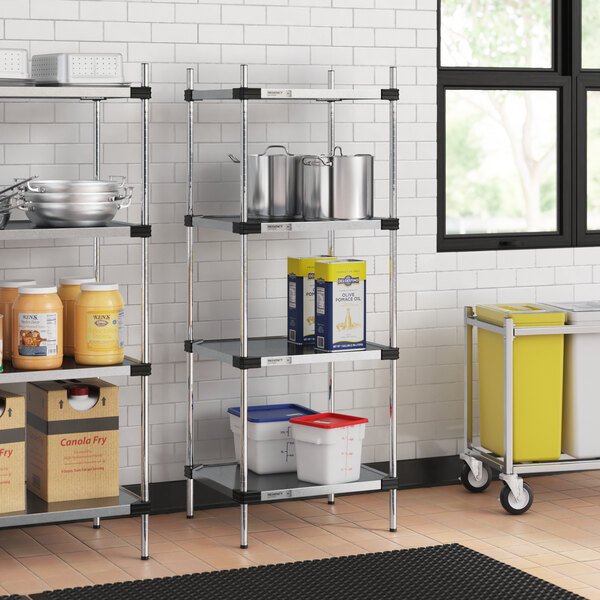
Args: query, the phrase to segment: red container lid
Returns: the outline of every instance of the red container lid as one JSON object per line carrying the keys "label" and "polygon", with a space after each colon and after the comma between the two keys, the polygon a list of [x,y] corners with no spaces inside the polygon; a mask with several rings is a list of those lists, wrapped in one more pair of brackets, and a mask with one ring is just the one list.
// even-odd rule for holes
{"label": "red container lid", "polygon": [[86,386],[73,386],[69,388],[69,395],[72,396],[88,396],[89,394],[89,388]]}
{"label": "red container lid", "polygon": [[331,429],[356,425],[364,423],[368,423],[369,419],[336,413],[320,413],[322,414],[311,415],[289,419],[291,423],[326,429]]}

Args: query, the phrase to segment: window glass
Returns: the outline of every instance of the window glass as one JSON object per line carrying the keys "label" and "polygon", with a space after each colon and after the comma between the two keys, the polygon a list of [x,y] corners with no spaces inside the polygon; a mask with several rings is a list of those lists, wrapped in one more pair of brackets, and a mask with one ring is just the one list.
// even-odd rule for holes
{"label": "window glass", "polygon": [[598,33],[600,30],[600,2],[597,0],[582,0],[582,68],[587,69],[600,69],[600,37]]}
{"label": "window glass", "polygon": [[600,230],[600,165],[598,159],[600,155],[600,92],[596,91],[589,91],[587,94],[587,229],[596,231]]}
{"label": "window glass", "polygon": [[553,90],[469,90],[446,90],[446,235],[557,231],[557,92]]}
{"label": "window glass", "polygon": [[[441,66],[454,67],[552,68],[552,0],[441,0]],[[588,0],[593,4],[599,0]]]}

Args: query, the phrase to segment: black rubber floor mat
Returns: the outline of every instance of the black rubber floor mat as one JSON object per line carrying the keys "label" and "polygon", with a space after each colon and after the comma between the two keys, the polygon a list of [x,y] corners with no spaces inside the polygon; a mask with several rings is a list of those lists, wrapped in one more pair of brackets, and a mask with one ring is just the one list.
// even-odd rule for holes
{"label": "black rubber floor mat", "polygon": [[582,597],[457,544],[430,547],[240,569],[60,590],[31,595],[32,600],[301,600],[464,600],[510,600],[514,599],[539,600],[574,600]]}

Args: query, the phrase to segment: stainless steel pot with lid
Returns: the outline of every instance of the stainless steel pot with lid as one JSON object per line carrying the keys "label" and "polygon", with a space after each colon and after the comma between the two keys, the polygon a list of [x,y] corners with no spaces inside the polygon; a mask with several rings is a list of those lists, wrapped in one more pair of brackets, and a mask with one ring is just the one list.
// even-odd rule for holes
{"label": "stainless steel pot with lid", "polygon": [[[299,214],[299,195],[297,191],[296,176],[302,156],[296,156],[288,152],[287,148],[282,145],[269,145],[262,154],[248,154],[248,217],[270,219],[288,219],[293,218]],[[238,158],[230,154],[230,159],[236,163],[240,162]],[[279,149],[283,152],[269,154],[272,149]]]}
{"label": "stainless steel pot with lid", "polygon": [[302,193],[302,214],[305,220],[312,220],[331,219],[331,214],[332,195],[331,192],[331,167],[332,161],[331,157],[317,156],[305,156],[302,161],[303,168],[302,171],[303,188]]}
{"label": "stainless steel pot with lid", "polygon": [[373,190],[374,186],[373,171],[373,156],[368,154],[344,155],[341,147],[337,146],[332,157],[332,218],[341,220],[364,219],[369,219],[373,217]]}

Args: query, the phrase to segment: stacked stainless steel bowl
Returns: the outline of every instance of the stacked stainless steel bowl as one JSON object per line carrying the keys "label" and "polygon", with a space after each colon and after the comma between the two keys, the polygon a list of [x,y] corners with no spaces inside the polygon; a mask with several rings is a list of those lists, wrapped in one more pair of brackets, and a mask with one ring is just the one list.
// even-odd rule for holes
{"label": "stacked stainless steel bowl", "polygon": [[125,186],[123,179],[112,179],[108,180],[37,180],[27,183],[22,187],[17,207],[25,212],[29,220],[35,225],[41,227],[94,227],[106,225],[114,218],[119,209],[126,208],[131,204],[132,188]]}

